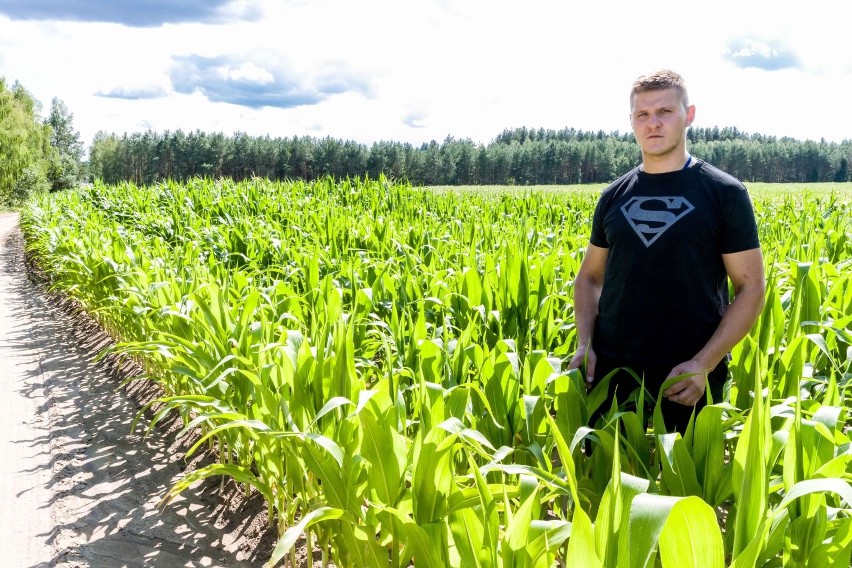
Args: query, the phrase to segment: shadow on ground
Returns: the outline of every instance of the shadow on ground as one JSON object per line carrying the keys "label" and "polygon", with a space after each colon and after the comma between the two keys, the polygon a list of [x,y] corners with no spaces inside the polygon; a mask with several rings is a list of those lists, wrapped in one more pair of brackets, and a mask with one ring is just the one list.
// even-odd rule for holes
{"label": "shadow on ground", "polygon": [[220,493],[220,480],[210,480],[190,490],[161,510],[156,505],[186,468],[197,468],[211,458],[202,455],[187,465],[182,458],[188,442],[174,440],[179,424],[172,422],[143,438],[144,418],[131,433],[132,420],[143,405],[157,396],[157,387],[146,381],[134,381],[119,389],[123,379],[139,370],[115,360],[93,363],[94,356],[110,342],[97,325],[57,295],[44,292],[43,285],[27,278],[19,229],[7,234],[0,259],[0,271],[22,273],[14,282],[9,300],[17,322],[3,339],[15,349],[39,353],[39,363],[24,383],[11,386],[29,397],[43,397],[39,412],[51,424],[42,436],[20,441],[49,454],[51,502],[43,505],[50,508],[55,524],[47,539],[54,551],[52,560],[42,566],[140,567],[223,566],[234,568],[261,566],[271,553],[275,540],[274,531],[268,529],[263,502],[256,494],[247,499],[229,482]]}

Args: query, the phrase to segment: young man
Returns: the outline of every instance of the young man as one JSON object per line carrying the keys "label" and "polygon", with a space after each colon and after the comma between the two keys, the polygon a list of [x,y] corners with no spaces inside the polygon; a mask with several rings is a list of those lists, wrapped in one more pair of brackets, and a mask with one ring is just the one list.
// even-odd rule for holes
{"label": "young man", "polygon": [[[714,402],[720,400],[727,375],[727,354],[751,329],[763,306],[765,290],[763,263],[752,205],[744,185],[736,179],[686,152],[686,131],[695,118],[695,107],[690,104],[682,76],[665,69],[637,78],[630,95],[631,125],[642,154],[642,164],[604,189],[595,210],[590,241],[575,282],[575,317],[579,346],[568,368],[583,368],[590,387],[621,366],[633,369],[645,382],[646,389],[656,398],[663,382],[671,376],[689,375],[663,392],[662,410],[667,430],[685,432],[692,412],[706,405],[705,385],[709,384]],[[610,379],[610,395],[622,402],[639,385],[628,372],[620,371]],[[729,304],[728,278],[733,286],[735,297]]]}

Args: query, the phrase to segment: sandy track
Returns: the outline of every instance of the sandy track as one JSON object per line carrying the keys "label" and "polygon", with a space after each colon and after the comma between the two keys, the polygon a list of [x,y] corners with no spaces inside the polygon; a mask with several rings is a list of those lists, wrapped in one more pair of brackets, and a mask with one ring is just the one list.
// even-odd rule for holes
{"label": "sandy track", "polygon": [[0,415],[0,565],[11,567],[210,567],[237,568],[261,566],[275,538],[266,529],[258,497],[246,501],[232,489],[224,495],[217,494],[218,482],[210,482],[184,495],[161,511],[156,505],[187,465],[182,461],[179,442],[161,432],[143,439],[140,426],[132,434],[129,428],[139,406],[151,397],[151,387],[139,382],[127,389],[119,389],[115,371],[107,364],[92,364],[93,355],[108,341],[94,324],[74,315],[27,278],[17,216],[0,215]]}

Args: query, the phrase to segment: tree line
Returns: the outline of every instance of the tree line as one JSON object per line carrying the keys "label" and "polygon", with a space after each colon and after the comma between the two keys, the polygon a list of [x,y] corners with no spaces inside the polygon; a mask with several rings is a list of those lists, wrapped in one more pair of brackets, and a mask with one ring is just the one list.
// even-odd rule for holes
{"label": "tree line", "polygon": [[[505,130],[486,145],[449,136],[441,143],[434,141],[420,145],[385,140],[369,145],[335,138],[250,136],[241,132],[228,137],[221,133],[170,131],[161,133],[150,131],[119,135],[100,131],[89,149],[89,162],[82,162],[83,144],[73,126],[73,116],[62,101],[54,97],[48,116],[42,119],[40,103],[17,81],[10,88],[0,76],[0,209],[22,203],[32,192],[64,190],[86,179],[100,179],[108,184],[129,181],[147,185],[169,179],[182,181],[195,177],[226,177],[238,180],[254,177],[312,180],[323,176],[377,178],[382,174],[394,179],[406,179],[417,185],[529,185],[607,183],[639,164],[640,152],[632,133],[519,128]],[[747,182],[839,182],[852,180],[849,164],[852,154],[852,139],[837,143],[742,133],[734,127],[692,128],[687,132],[690,152]]]}
{"label": "tree line", "polygon": [[72,127],[73,116],[62,101],[57,98],[52,99],[50,111],[46,118],[41,117],[41,105],[23,86],[16,82],[9,88],[4,78],[0,76],[0,210],[21,204],[32,193],[46,191],[57,191],[77,185],[81,177],[83,145],[79,135]]}
{"label": "tree line", "polygon": [[[519,128],[505,130],[487,145],[449,136],[441,143],[434,141],[417,146],[405,142],[381,141],[369,145],[331,138],[250,136],[240,132],[228,137],[221,133],[187,132],[144,132],[120,135],[98,132],[90,149],[90,174],[110,184],[125,180],[144,185],[166,179],[185,180],[196,176],[227,177],[240,180],[256,176],[274,179],[314,179],[328,175],[340,178],[367,175],[375,179],[381,174],[423,185],[529,185],[603,183],[612,181],[641,162],[640,152],[632,134],[582,131],[570,128],[559,130]],[[743,133],[735,128],[691,128],[688,133],[690,152],[747,182],[818,182],[849,181],[852,139],[840,143],[794,139]]]}

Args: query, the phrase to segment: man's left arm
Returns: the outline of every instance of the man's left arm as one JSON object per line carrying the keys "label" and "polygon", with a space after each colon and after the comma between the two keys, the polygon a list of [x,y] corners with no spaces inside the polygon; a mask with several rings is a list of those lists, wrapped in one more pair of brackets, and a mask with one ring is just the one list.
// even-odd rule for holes
{"label": "man's left arm", "polygon": [[707,373],[715,368],[731,349],[748,334],[762,310],[765,296],[765,282],[762,253],[759,248],[722,255],[725,268],[734,289],[734,297],[724,314],[717,329],[702,349],[692,359],[674,367],[668,377],[686,374],[694,375],[673,385],[663,393],[669,400],[693,407],[704,395]]}

